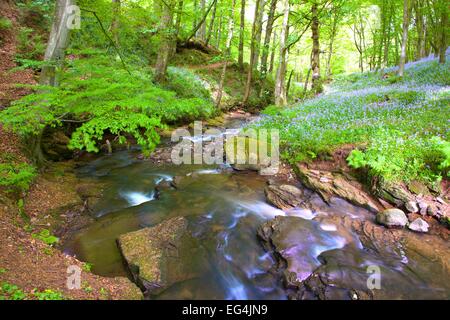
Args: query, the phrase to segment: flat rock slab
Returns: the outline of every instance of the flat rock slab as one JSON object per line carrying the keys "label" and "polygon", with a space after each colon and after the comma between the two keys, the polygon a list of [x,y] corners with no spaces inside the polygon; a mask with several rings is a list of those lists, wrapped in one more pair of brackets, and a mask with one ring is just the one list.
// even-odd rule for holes
{"label": "flat rock slab", "polygon": [[165,221],[155,226],[128,233],[120,236],[117,241],[120,250],[136,283],[143,289],[146,295],[157,295],[175,283],[192,279],[199,277],[204,272],[208,265],[205,249],[200,245],[197,239],[193,238],[188,229],[188,223],[186,219],[182,217],[177,217]]}

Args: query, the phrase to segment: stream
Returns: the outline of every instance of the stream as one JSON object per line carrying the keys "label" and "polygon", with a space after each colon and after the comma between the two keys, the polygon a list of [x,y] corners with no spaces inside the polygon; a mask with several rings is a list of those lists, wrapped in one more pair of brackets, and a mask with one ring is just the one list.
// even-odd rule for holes
{"label": "stream", "polygon": [[[435,279],[431,280],[422,274],[428,270],[434,270],[419,259],[415,262],[402,247],[398,247],[375,251],[367,249],[356,233],[336,223],[336,217],[348,217],[352,219],[373,219],[373,214],[336,198],[329,206],[314,192],[308,192],[308,201],[314,204],[314,210],[302,208],[284,212],[267,204],[264,193],[268,177],[261,176],[254,172],[236,172],[229,166],[155,164],[138,159],[139,149],[135,148],[100,157],[76,170],[80,179],[94,179],[106,186],[102,197],[94,206],[95,221],[72,236],[64,244],[64,252],[93,264],[93,273],[110,277],[128,275],[116,243],[118,235],[155,225],[172,217],[183,216],[188,220],[191,233],[208,252],[207,261],[186,261],[202,272],[199,277],[177,283],[153,298],[160,299],[287,299],[287,294],[279,274],[271,271],[276,263],[273,255],[265,251],[256,235],[259,227],[264,223],[278,216],[297,216],[299,223],[295,230],[288,230],[285,241],[296,244],[291,246],[292,254],[303,257],[293,262],[303,280],[322,264],[324,255],[336,264],[330,274],[343,274],[352,281],[365,284],[367,278],[366,267],[375,262],[382,267],[388,280],[384,282],[388,288],[414,298],[448,298],[450,294],[447,273],[434,272]],[[176,177],[184,177],[178,189],[167,186]],[[235,121],[228,126],[234,128],[242,125],[242,121]],[[422,289],[411,294],[418,285]]]}

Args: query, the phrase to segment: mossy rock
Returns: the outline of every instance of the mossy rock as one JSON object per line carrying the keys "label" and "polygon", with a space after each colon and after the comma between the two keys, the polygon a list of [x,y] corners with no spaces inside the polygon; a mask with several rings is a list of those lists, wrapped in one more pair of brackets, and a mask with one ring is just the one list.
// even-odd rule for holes
{"label": "mossy rock", "polygon": [[188,223],[186,219],[182,217],[177,217],[165,221],[153,227],[147,228],[137,231],[128,233],[120,236],[118,240],[118,246],[134,279],[135,283],[144,291],[146,295],[156,295],[178,282],[194,279],[201,276],[205,268],[208,264],[206,260],[206,251],[194,237],[190,233],[188,229]]}

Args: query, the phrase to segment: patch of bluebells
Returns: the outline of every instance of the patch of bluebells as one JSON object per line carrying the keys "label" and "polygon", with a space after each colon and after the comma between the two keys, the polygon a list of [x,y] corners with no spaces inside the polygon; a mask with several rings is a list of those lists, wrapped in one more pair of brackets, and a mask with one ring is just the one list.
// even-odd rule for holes
{"label": "patch of bluebells", "polygon": [[279,129],[282,146],[286,160],[300,161],[312,158],[319,154],[328,152],[341,145],[345,144],[368,145],[381,137],[379,130],[389,132],[400,139],[416,139],[419,149],[424,140],[436,136],[448,141],[450,114],[450,74],[449,61],[444,65],[439,65],[435,58],[407,64],[404,79],[395,83],[384,82],[376,73],[367,73],[342,77],[325,94],[299,104],[262,116],[260,120],[252,125],[261,128],[272,128]]}

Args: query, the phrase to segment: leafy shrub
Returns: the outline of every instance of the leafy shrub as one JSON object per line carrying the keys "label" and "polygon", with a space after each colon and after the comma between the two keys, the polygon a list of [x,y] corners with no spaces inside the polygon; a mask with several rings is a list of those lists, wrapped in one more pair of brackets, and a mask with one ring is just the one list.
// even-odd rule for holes
{"label": "leafy shrub", "polygon": [[5,299],[12,300],[23,300],[27,297],[23,290],[21,289],[16,285],[11,284],[7,282],[3,282],[0,288],[0,300],[7,300]]}
{"label": "leafy shrub", "polygon": [[11,29],[12,25],[12,24],[11,20],[5,17],[0,17],[0,31],[4,30],[8,30]]}
{"label": "leafy shrub", "polygon": [[164,127],[164,123],[184,122],[207,117],[215,113],[215,108],[210,101],[200,98],[179,98],[175,92],[166,90],[152,83],[151,73],[136,65],[129,65],[131,75],[124,70],[119,62],[100,52],[91,50],[82,54],[87,56],[83,59],[75,59],[68,62],[68,67],[61,76],[61,85],[57,87],[38,86],[34,88],[39,91],[14,102],[12,106],[1,112],[2,122],[8,127],[22,135],[37,135],[47,126],[59,126],[68,121],[79,125],[73,134],[70,144],[71,148],[96,152],[99,150],[98,146],[107,132],[116,135],[121,143],[125,143],[131,135],[148,154],[159,142],[159,137],[155,129]]}
{"label": "leafy shrub", "polygon": [[43,291],[37,291],[37,289],[34,289],[33,292],[34,297],[35,297],[39,300],[64,300],[64,298],[63,294],[57,291],[54,291],[50,289],[47,289]]}
{"label": "leafy shrub", "polygon": [[371,142],[365,151],[353,150],[347,159],[350,166],[357,168],[368,167],[370,176],[380,176],[387,180],[410,181],[416,179],[431,183],[439,181],[448,169],[450,161],[450,143],[438,137],[434,137],[431,139],[417,138],[405,136],[401,132],[389,131],[381,131],[371,138]]}
{"label": "leafy shrub", "polygon": [[32,237],[36,239],[38,239],[49,245],[53,245],[59,242],[59,238],[51,234],[49,230],[45,229],[43,229],[37,234],[33,234]]}
{"label": "leafy shrub", "polygon": [[207,101],[211,99],[210,93],[205,87],[200,78],[196,75],[188,70],[183,68],[173,67],[169,67],[167,71],[168,81],[165,87],[169,90],[176,92],[177,96],[183,98],[198,98],[203,99]]}
{"label": "leafy shrub", "polygon": [[8,191],[12,191],[16,190],[21,192],[29,189],[31,183],[36,175],[36,171],[34,167],[26,163],[17,164],[10,162],[6,163],[0,163],[0,186],[5,187]]}
{"label": "leafy shrub", "polygon": [[25,27],[21,27],[18,32],[17,39],[18,44],[17,47],[18,53],[16,59],[22,59],[35,60],[44,54],[46,45],[41,35],[35,33],[32,28]]}

